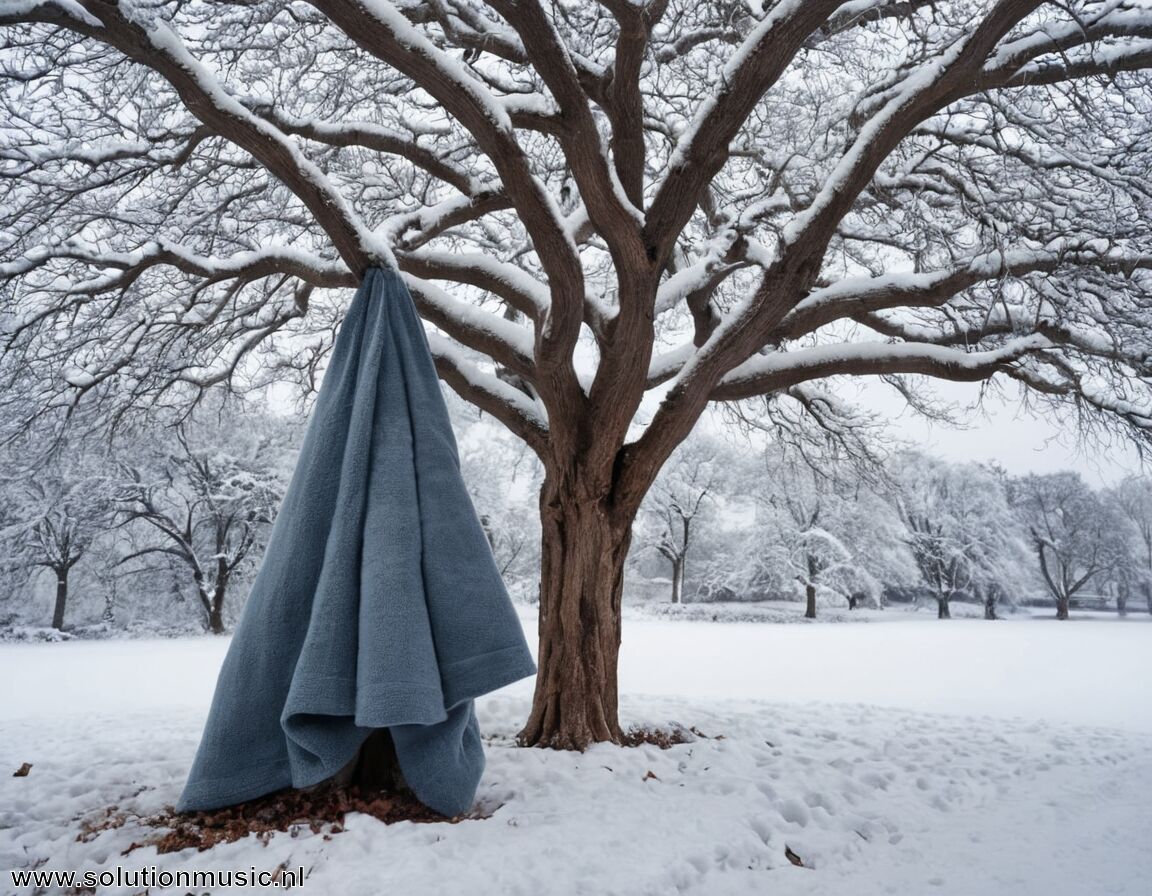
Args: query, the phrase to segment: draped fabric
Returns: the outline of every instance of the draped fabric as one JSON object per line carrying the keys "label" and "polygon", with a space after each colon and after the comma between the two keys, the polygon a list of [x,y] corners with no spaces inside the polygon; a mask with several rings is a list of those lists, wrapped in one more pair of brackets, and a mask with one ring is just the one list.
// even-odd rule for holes
{"label": "draped fabric", "polygon": [[259,570],[222,667],[203,736],[178,808],[205,809],[238,803],[285,787],[306,787],[328,779],[350,762],[373,729],[390,728],[403,778],[420,800],[441,813],[454,815],[470,807],[485,763],[473,698],[535,673],[534,662],[460,473],[456,445],[424,331],[401,275],[390,268],[369,269],[343,321],[298,459]]}

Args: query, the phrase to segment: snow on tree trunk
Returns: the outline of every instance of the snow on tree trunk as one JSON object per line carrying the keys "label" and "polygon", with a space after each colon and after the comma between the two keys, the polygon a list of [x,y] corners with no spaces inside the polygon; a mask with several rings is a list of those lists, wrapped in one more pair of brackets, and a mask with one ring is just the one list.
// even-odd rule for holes
{"label": "snow on tree trunk", "polygon": [[68,594],[68,570],[63,570],[57,572],[57,582],[55,602],[52,623],[53,628],[59,630],[63,629],[65,611]]}
{"label": "snow on tree trunk", "polygon": [[573,497],[574,488],[562,489],[547,479],[541,493],[542,555],[540,588],[538,676],[531,714],[518,739],[520,744],[582,750],[597,740],[619,742],[617,666],[621,632],[621,606],[624,563],[630,543],[633,513],[610,514],[599,500]]}

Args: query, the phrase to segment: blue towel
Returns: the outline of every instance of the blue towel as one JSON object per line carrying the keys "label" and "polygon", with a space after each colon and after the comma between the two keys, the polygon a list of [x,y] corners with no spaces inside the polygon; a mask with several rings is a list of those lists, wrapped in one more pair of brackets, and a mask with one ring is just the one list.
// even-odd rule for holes
{"label": "blue towel", "polygon": [[308,787],[329,778],[350,762],[373,729],[390,728],[404,780],[423,803],[449,816],[470,808],[485,764],[473,699],[536,672],[521,628],[462,479],[456,445],[424,331],[402,277],[394,269],[369,269],[341,327],[297,462],[260,567],[222,667],[203,736],[178,807],[180,811],[228,806],[286,787]]}

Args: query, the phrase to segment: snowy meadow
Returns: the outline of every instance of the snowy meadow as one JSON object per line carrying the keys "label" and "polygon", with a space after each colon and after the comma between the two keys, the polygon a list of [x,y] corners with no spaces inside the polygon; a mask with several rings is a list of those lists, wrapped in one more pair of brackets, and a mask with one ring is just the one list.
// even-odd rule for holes
{"label": "snowy meadow", "polygon": [[[306,868],[305,892],[447,894],[915,894],[1075,896],[1148,893],[1152,875],[1147,836],[1152,820],[1152,696],[1148,676],[1150,618],[1014,618],[997,624],[957,619],[947,623],[896,608],[863,624],[784,625],[627,618],[621,656],[622,718],[626,725],[694,727],[692,741],[667,748],[595,745],[583,753],[518,748],[513,739],[531,704],[530,680],[483,699],[478,706],[488,757],[475,818],[452,824],[388,824],[353,812],[340,834],[300,830],[157,855],[158,832],[138,820],[175,801],[195,749],[227,638],[8,644],[0,646],[4,717],[0,725],[0,768],[33,764],[27,777],[0,776],[0,867],[81,870],[158,866],[161,870]],[[125,815],[124,825],[76,839],[111,808]],[[535,614],[524,611],[525,630],[535,628]]]}

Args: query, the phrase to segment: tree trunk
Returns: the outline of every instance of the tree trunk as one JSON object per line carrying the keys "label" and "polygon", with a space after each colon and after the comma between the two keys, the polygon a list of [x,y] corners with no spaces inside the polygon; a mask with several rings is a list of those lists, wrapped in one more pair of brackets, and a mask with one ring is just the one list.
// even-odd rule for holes
{"label": "tree trunk", "polygon": [[805,618],[812,619],[817,618],[816,607],[816,589],[815,585],[811,583],[806,583],[806,605]]}
{"label": "tree trunk", "polygon": [[217,577],[209,612],[209,629],[214,634],[222,634],[225,630],[223,619],[223,609],[230,575],[224,561],[220,559]]}
{"label": "tree trunk", "polygon": [[[215,594],[210,596],[202,581],[198,581],[197,585],[199,598],[203,609],[208,630],[213,634],[222,634],[224,630],[222,615],[222,601],[217,602]],[[215,590],[219,591],[219,585]]]}
{"label": "tree trunk", "polygon": [[1127,603],[1129,596],[1129,589],[1126,582],[1121,582],[1117,589],[1116,603],[1117,605],[1117,612],[1119,616],[1123,617],[1127,615]]}
{"label": "tree trunk", "polygon": [[1069,597],[1057,597],[1057,609],[1056,618],[1059,620],[1065,620],[1069,618]]}
{"label": "tree trunk", "polygon": [[64,617],[68,593],[69,569],[57,570],[57,583],[55,603],[52,622],[52,627],[57,630],[63,630]]}
{"label": "tree trunk", "polygon": [[538,674],[531,715],[518,737],[520,744],[582,750],[595,741],[619,742],[622,735],[618,719],[617,662],[620,644],[623,573],[635,511],[614,510],[592,497],[572,497],[582,489],[558,486],[550,474],[541,490],[542,547],[539,616]]}
{"label": "tree trunk", "polygon": [[672,560],[673,573],[672,578],[672,585],[671,602],[674,604],[682,604],[682,598],[684,563],[684,557]]}
{"label": "tree trunk", "polygon": [[1149,614],[1152,615],[1152,583],[1144,585],[1146,604]]}
{"label": "tree trunk", "polygon": [[848,595],[847,602],[848,600],[848,608],[850,611],[856,609],[858,605],[858,596],[854,593]]}
{"label": "tree trunk", "polygon": [[357,755],[351,774],[351,783],[358,785],[362,792],[383,791],[393,793],[403,790],[405,786],[393,740],[387,727],[373,730],[366,740]]}
{"label": "tree trunk", "polygon": [[979,588],[977,592],[982,600],[985,620],[998,620],[997,609],[1000,585],[994,584],[983,588]]}
{"label": "tree trunk", "polygon": [[951,619],[949,603],[949,598],[945,597],[937,597],[938,609],[938,619]]}

